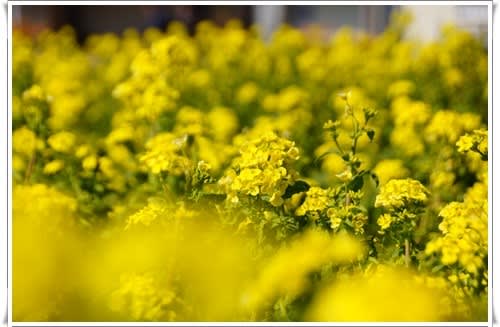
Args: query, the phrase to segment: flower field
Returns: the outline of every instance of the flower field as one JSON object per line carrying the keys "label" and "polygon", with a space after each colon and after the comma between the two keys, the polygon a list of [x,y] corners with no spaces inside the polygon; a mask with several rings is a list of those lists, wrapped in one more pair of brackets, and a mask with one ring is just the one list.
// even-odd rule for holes
{"label": "flower field", "polygon": [[33,38],[14,30],[12,67],[13,291],[13,321],[365,321],[488,321],[488,55],[481,41],[452,25],[443,29],[441,40],[427,44],[402,38],[409,17],[398,14],[383,33],[374,37],[343,28],[326,42],[313,31],[308,34],[286,25],[279,28],[268,43],[262,40],[256,27],[245,29],[235,20],[220,28],[207,20],[198,24],[192,36],[181,23],[171,23],[165,31],[149,27],[143,34],[129,28],[122,34],[91,35],[80,45],[71,27],[44,32]]}

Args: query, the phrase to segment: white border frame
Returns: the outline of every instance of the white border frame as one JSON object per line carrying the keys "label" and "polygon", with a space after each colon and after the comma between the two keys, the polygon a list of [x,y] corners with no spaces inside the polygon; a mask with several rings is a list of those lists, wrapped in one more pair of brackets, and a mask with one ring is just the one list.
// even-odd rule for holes
{"label": "white border frame", "polygon": [[[332,1],[17,1],[13,0],[6,3],[8,14],[6,22],[8,45],[8,52],[3,62],[8,61],[8,68],[7,81],[3,79],[1,83],[8,83],[8,87],[1,88],[3,93],[7,89],[4,99],[8,97],[7,124],[8,137],[1,145],[1,149],[8,152],[7,161],[8,165],[4,166],[4,161],[0,160],[0,165],[7,173],[7,178],[1,174],[0,185],[7,185],[7,196],[5,196],[5,188],[0,187],[0,196],[8,201],[5,206],[8,210],[8,251],[7,255],[8,267],[8,277],[7,322],[8,326],[166,326],[190,326],[194,325],[205,326],[486,326],[493,326],[493,288],[500,295],[500,287],[493,287],[493,247],[499,248],[500,242],[493,239],[494,228],[497,230],[495,235],[500,235],[498,231],[500,223],[493,225],[493,184],[500,181],[500,174],[493,175],[493,148],[500,146],[500,141],[494,143],[493,114],[493,83],[497,84],[493,77],[493,1],[487,1]],[[231,323],[221,322],[199,323],[153,323],[101,322],[58,322],[26,323],[12,322],[12,258],[11,254],[12,242],[12,181],[11,177],[12,157],[11,139],[12,131],[12,96],[12,58],[12,6],[17,5],[160,5],[177,5],[181,4],[198,5],[334,5],[394,5],[398,6],[411,5],[488,5],[488,124],[490,149],[488,156],[489,187],[488,198],[489,238],[488,259],[489,263],[488,274],[489,279],[488,288],[488,313],[489,319],[487,323],[480,322],[422,323],[284,323]],[[2,50],[1,55],[3,60],[4,48],[0,46]],[[2,234],[4,224],[1,224]],[[1,32],[4,27],[2,21]],[[5,179],[7,183],[2,183]],[[500,319],[497,314],[496,318]]]}

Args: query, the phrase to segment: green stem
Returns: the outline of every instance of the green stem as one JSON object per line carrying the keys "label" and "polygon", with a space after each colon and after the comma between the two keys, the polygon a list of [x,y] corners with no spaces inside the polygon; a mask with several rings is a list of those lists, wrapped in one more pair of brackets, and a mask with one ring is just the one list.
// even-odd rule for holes
{"label": "green stem", "polygon": [[335,144],[339,151],[342,157],[345,154],[343,150],[338,142],[337,137],[332,138],[334,139]]}
{"label": "green stem", "polygon": [[34,164],[36,160],[36,153],[33,153],[32,158],[31,156],[30,161],[27,169],[25,175],[24,183],[27,184],[29,181],[32,174]]}
{"label": "green stem", "polygon": [[349,205],[350,204],[350,200],[351,200],[349,195],[348,193],[347,184],[345,184],[345,207],[347,208]]}
{"label": "green stem", "polygon": [[409,267],[410,261],[410,246],[409,241],[406,237],[405,242],[405,263],[407,267]]}

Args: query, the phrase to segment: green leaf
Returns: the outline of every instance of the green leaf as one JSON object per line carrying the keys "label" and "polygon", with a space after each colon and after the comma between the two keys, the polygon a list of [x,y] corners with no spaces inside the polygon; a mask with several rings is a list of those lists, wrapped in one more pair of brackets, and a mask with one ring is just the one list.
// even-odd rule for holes
{"label": "green leaf", "polygon": [[434,267],[433,267],[431,271],[433,272],[431,273],[435,273],[439,271],[444,268],[444,265],[438,265]]}
{"label": "green leaf", "polygon": [[373,173],[370,173],[370,176],[375,183],[376,185],[376,187],[378,187],[380,182],[378,177],[375,173],[371,172]]}
{"label": "green leaf", "polygon": [[308,190],[309,190],[310,186],[307,182],[299,180],[300,181],[297,181],[293,184],[288,186],[286,190],[284,195],[282,197],[283,199],[287,199],[291,197],[293,195],[297,193],[304,192]]}
{"label": "green leaf", "polygon": [[343,222],[344,223],[350,227],[354,227],[352,222],[350,220],[346,219],[344,219]]}
{"label": "green leaf", "polygon": [[358,191],[362,188],[364,184],[363,175],[358,175],[348,184],[348,188],[353,191]]}
{"label": "green leaf", "polygon": [[370,142],[372,142],[375,135],[375,131],[371,129],[369,130],[367,130],[366,133],[370,140]]}

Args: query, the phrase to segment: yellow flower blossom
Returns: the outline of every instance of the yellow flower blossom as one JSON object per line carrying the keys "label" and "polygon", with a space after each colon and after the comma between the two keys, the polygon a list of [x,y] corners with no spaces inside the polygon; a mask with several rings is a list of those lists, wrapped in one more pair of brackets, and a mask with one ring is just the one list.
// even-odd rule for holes
{"label": "yellow flower blossom", "polygon": [[43,173],[49,175],[55,174],[64,168],[64,161],[60,160],[53,160],[45,165],[43,169]]}
{"label": "yellow flower blossom", "polygon": [[[293,242],[288,248],[284,248],[271,258],[263,271],[261,271],[251,288],[244,294],[243,302],[245,307],[251,310],[258,309],[268,301],[277,296],[284,294],[295,297],[308,288],[307,275],[316,270],[324,264],[331,262],[338,265],[356,261],[363,257],[366,252],[364,245],[358,240],[347,234],[340,234],[330,237],[327,233],[313,230],[307,232],[298,239]],[[294,269],[291,270],[289,266],[290,262],[296,262]]]}
{"label": "yellow flower blossom", "polygon": [[76,141],[76,137],[73,133],[69,132],[60,132],[50,136],[47,141],[47,142],[51,148],[58,152],[65,153],[70,153],[74,146]]}
{"label": "yellow flower blossom", "polygon": [[172,290],[165,287],[154,275],[146,273],[147,274],[122,274],[119,279],[120,283],[119,287],[111,294],[109,305],[112,311],[118,312],[129,316],[136,321],[172,321],[176,318],[176,314],[172,307],[175,303],[176,295]]}
{"label": "yellow flower blossom", "polygon": [[415,156],[420,155],[424,152],[425,148],[423,141],[420,136],[415,130],[406,126],[396,126],[392,132],[390,136],[390,140],[392,145],[399,150],[404,154],[411,157]]}
{"label": "yellow flower blossom", "polygon": [[42,140],[38,139],[35,133],[25,126],[13,131],[13,151],[25,156],[26,158],[30,158],[34,154],[36,150],[40,150],[44,148],[44,144]]}
{"label": "yellow flower blossom", "polygon": [[193,163],[186,157],[182,153],[187,141],[185,138],[181,138],[171,133],[160,133],[147,142],[146,147],[147,152],[142,155],[139,159],[153,174],[157,174],[163,171],[176,175],[181,175],[190,170]]}
{"label": "yellow flower blossom", "polygon": [[383,214],[377,219],[377,223],[380,227],[381,228],[381,232],[382,234],[384,230],[388,229],[395,220],[390,214]]}
{"label": "yellow flower blossom", "polygon": [[125,230],[129,229],[133,226],[140,224],[146,226],[150,226],[154,222],[161,219],[164,215],[168,214],[168,207],[163,202],[159,201],[152,199],[154,200],[150,200],[147,206],[135,213],[128,218],[126,223]]}
{"label": "yellow flower blossom", "polygon": [[82,162],[82,166],[84,170],[88,171],[92,171],[93,170],[97,167],[98,161],[98,160],[97,156],[93,155],[91,155],[86,157],[85,157]]}
{"label": "yellow flower blossom", "polygon": [[24,91],[23,96],[23,100],[37,100],[41,101],[45,100],[45,95],[41,87],[40,86],[35,84],[36,85],[32,85],[28,90]]}
{"label": "yellow flower blossom", "polygon": [[396,97],[404,95],[410,95],[415,89],[415,85],[412,81],[408,80],[398,80],[390,85],[387,92],[390,97]]}
{"label": "yellow flower blossom", "polygon": [[[480,116],[472,113],[460,113],[449,110],[442,110],[435,113],[425,130],[425,134],[427,142],[435,142],[438,138],[443,138],[451,143],[456,143],[461,135],[467,132],[470,132],[476,129],[480,126]],[[444,129],[443,126],[447,126]]]}
{"label": "yellow flower blossom", "polygon": [[478,130],[474,130],[471,134],[466,134],[460,137],[456,144],[459,152],[464,153],[474,149],[475,146],[481,154],[487,154],[488,150],[488,135],[487,131],[483,129]]}
{"label": "yellow flower blossom", "polygon": [[381,161],[377,164],[373,170],[376,175],[378,176],[380,184],[382,185],[386,184],[389,180],[394,179],[399,179],[407,177],[409,174],[409,170],[404,166],[404,162],[399,159],[387,159]]}
{"label": "yellow flower blossom", "polygon": [[226,141],[233,136],[238,129],[239,125],[238,119],[234,111],[228,108],[222,107],[215,107],[209,112],[207,117],[212,131],[216,140],[221,141]]}
{"label": "yellow flower blossom", "polygon": [[91,150],[90,146],[85,144],[83,145],[81,145],[76,148],[75,155],[78,158],[82,158],[90,154]]}
{"label": "yellow flower blossom", "polygon": [[455,174],[452,172],[448,172],[436,170],[431,173],[430,178],[430,184],[434,187],[438,188],[443,187],[449,187],[449,185],[453,185],[455,181]]}
{"label": "yellow flower blossom", "polygon": [[306,193],[306,197],[304,203],[297,209],[295,213],[299,216],[303,216],[309,212],[314,211],[319,212],[323,212],[328,206],[330,201],[329,196],[329,189],[323,189],[319,187],[311,187]]}
{"label": "yellow flower blossom", "polygon": [[244,84],[237,90],[236,97],[236,99],[239,103],[244,104],[248,104],[254,102],[257,97],[259,90],[258,86],[254,83],[252,82],[248,82]]}
{"label": "yellow flower blossom", "polygon": [[[234,199],[238,193],[254,196],[260,195],[266,197],[273,205],[277,206],[282,204],[282,196],[285,192],[287,187],[293,183],[296,179],[297,174],[293,168],[292,164],[299,158],[299,151],[295,146],[294,142],[278,137],[275,133],[269,132],[262,136],[243,144],[240,150],[240,156],[235,159],[229,173],[218,182],[223,186],[227,187],[228,196]],[[235,169],[240,172],[235,174]]]}
{"label": "yellow flower blossom", "polygon": [[[392,321],[396,322],[407,321],[437,321],[443,318],[439,303],[442,293],[420,284],[414,280],[415,272],[382,266],[378,266],[375,271],[366,273],[356,273],[341,279],[321,291],[314,301],[308,312],[309,319],[313,321],[361,321],[372,322],[376,321],[385,322]],[[407,303],[413,303],[409,307]]]}
{"label": "yellow flower blossom", "polygon": [[396,208],[401,208],[412,203],[425,203],[427,200],[428,191],[419,181],[411,179],[394,179],[382,186],[380,191],[375,200],[375,207]]}
{"label": "yellow flower blossom", "polygon": [[453,202],[444,207],[439,214],[443,219],[438,228],[442,234],[428,243],[426,249],[426,254],[429,255],[436,253],[441,254],[441,262],[446,265],[450,265],[457,263],[467,272],[474,275],[478,274],[483,265],[483,259],[487,254],[488,240],[487,198],[477,201],[466,200],[465,202]]}

